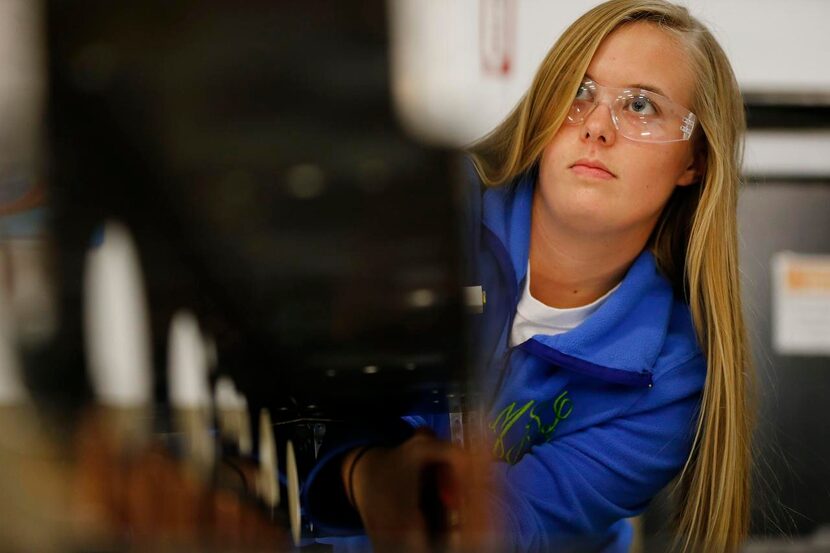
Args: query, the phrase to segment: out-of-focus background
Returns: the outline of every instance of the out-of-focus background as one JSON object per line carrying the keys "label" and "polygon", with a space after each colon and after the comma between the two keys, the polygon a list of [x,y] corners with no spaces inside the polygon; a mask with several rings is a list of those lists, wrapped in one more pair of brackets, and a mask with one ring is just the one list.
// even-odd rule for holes
{"label": "out-of-focus background", "polygon": [[[337,432],[341,421],[417,408],[460,410],[467,393],[463,324],[465,272],[458,229],[464,146],[492,129],[516,105],[544,55],[564,28],[597,2],[526,0],[393,0],[220,3],[0,0],[0,550],[67,550],[103,544],[113,547],[206,543],[216,546],[290,549],[292,541],[314,549],[318,531],[306,521],[296,495],[326,433]],[[742,285],[761,397],[752,538],[746,551],[823,551],[830,548],[830,425],[823,408],[830,394],[830,81],[829,3],[818,0],[684,1],[712,29],[730,57],[743,91],[749,120],[743,193],[739,205]],[[664,551],[670,499],[661,495],[640,522],[644,551]]]}

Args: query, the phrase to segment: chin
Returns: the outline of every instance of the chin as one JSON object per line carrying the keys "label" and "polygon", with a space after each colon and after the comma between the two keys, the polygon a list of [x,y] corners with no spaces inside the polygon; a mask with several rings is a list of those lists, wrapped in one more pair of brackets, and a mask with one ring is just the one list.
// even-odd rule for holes
{"label": "chin", "polygon": [[613,214],[608,211],[608,205],[600,201],[587,201],[584,198],[578,201],[561,202],[553,211],[553,216],[568,228],[588,233],[599,232],[606,232],[612,229],[614,226],[610,218]]}

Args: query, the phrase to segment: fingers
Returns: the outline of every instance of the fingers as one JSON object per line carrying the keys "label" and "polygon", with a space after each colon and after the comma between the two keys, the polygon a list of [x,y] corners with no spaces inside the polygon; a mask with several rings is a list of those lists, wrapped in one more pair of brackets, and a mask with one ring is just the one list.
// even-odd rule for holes
{"label": "fingers", "polygon": [[[438,533],[429,538],[434,548],[452,551],[483,551],[494,550],[495,537],[499,534],[488,513],[488,503],[493,492],[489,489],[487,476],[490,460],[489,455],[468,451],[436,439],[421,438],[418,447],[425,468],[425,477],[422,482],[422,486],[434,488],[433,496],[432,513],[424,513],[431,532]],[[431,492],[424,490],[429,498]]]}
{"label": "fingers", "polygon": [[[387,470],[392,486],[377,482],[372,489],[384,490],[392,498],[378,498],[376,503],[370,502],[366,505],[370,510],[377,504],[388,503],[386,515],[376,518],[377,526],[369,530],[374,543],[397,542],[398,548],[405,547],[413,551],[425,548],[432,550],[443,548],[452,529],[459,523],[463,500],[461,492],[465,475],[469,474],[469,463],[465,452],[449,443],[438,439],[429,429],[418,429],[408,441],[384,455],[377,455],[361,468],[366,471],[374,471],[380,478]],[[363,518],[368,527],[372,526],[372,516],[370,512]],[[399,512],[395,515],[390,514],[395,510]]]}
{"label": "fingers", "polygon": [[92,549],[103,544],[118,544],[152,550],[201,550],[219,547],[235,550],[285,551],[289,549],[287,532],[267,520],[261,511],[235,493],[221,488],[214,490],[205,486],[162,448],[153,445],[129,455],[123,455],[108,444],[103,434],[90,427],[88,435],[98,439],[88,439],[85,432],[79,438],[75,465],[72,472],[73,528],[76,541]]}
{"label": "fingers", "polygon": [[429,430],[419,429],[405,442],[396,448],[374,448],[363,455],[354,473],[356,503],[365,527],[377,551],[398,551],[413,552],[443,550],[452,551],[483,551],[494,550],[488,543],[493,534],[487,511],[488,494],[486,473],[488,468],[489,456],[473,454],[450,443],[439,439]]}

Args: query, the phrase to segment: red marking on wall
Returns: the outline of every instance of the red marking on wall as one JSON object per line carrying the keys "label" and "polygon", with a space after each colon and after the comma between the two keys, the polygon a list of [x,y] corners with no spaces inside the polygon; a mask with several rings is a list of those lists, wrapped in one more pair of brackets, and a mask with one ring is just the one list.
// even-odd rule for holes
{"label": "red marking on wall", "polygon": [[482,72],[488,75],[507,77],[513,68],[516,45],[517,0],[479,0],[479,48]]}

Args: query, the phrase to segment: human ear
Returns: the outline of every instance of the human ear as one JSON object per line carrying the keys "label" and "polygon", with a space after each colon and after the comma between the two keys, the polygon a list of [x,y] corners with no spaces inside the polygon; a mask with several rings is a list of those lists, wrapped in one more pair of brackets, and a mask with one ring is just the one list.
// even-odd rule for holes
{"label": "human ear", "polygon": [[701,144],[701,141],[696,141],[690,160],[683,172],[679,176],[675,186],[687,186],[698,183],[702,180],[706,163],[706,150],[705,145]]}
{"label": "human ear", "polygon": [[688,186],[698,182],[699,180],[699,175],[698,166],[696,162],[692,161],[681,174],[676,182],[676,186]]}

